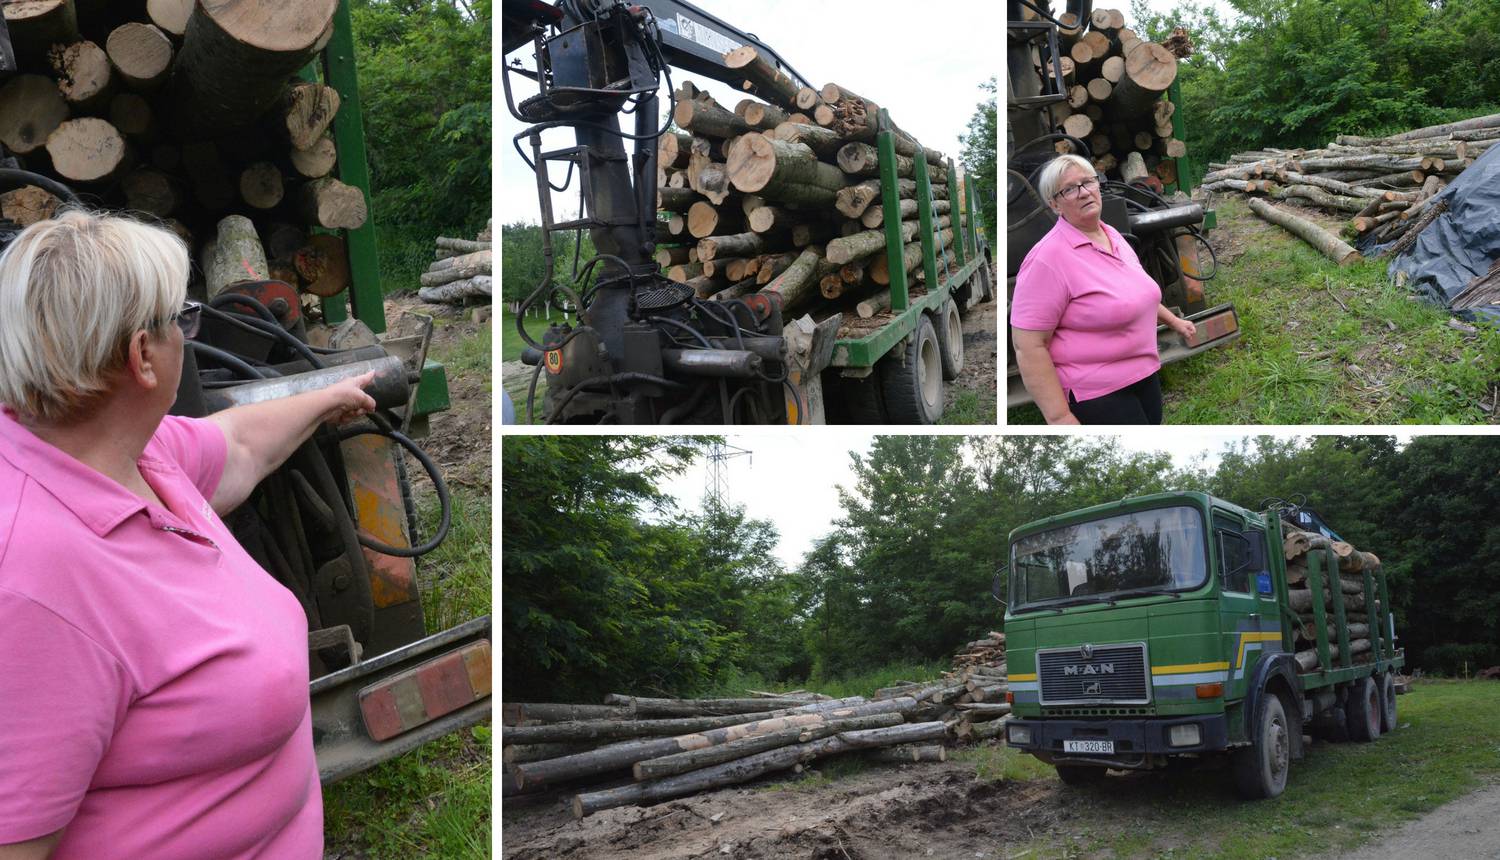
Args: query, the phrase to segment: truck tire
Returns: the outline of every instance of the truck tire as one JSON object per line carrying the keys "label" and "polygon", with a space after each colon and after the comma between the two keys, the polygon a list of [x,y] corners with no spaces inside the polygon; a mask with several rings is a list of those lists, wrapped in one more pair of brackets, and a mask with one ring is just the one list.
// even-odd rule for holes
{"label": "truck tire", "polygon": [[941,352],[936,333],[929,316],[923,313],[914,332],[907,339],[900,356],[893,350],[877,363],[887,416],[892,424],[935,424],[943,412],[944,392]]}
{"label": "truck tire", "polygon": [[1366,677],[1355,682],[1349,694],[1347,713],[1349,732],[1352,739],[1358,742],[1372,742],[1379,737],[1381,729],[1381,696],[1376,684],[1372,678]]}
{"label": "truck tire", "polygon": [[963,322],[957,304],[950,298],[939,310],[935,322],[942,363],[942,375],[944,380],[951,381],[958,378],[963,368],[964,362]]}
{"label": "truck tire", "polygon": [[864,378],[841,377],[835,373],[824,373],[825,400],[831,405],[837,403],[837,418],[840,422],[850,424],[889,424],[879,377],[875,372]]}
{"label": "truck tire", "polygon": [[1396,687],[1394,673],[1387,672],[1380,683],[1381,691],[1381,733],[1389,733],[1395,729],[1397,716]]}
{"label": "truck tire", "polygon": [[1232,754],[1232,768],[1237,791],[1243,797],[1249,799],[1269,799],[1277,797],[1284,791],[1290,764],[1291,739],[1289,722],[1281,699],[1272,692],[1261,696],[1255,734],[1249,747],[1238,749]]}
{"label": "truck tire", "polygon": [[1077,787],[1096,784],[1104,780],[1107,775],[1107,768],[1099,766],[1063,765],[1059,764],[1055,766],[1059,777],[1064,784]]}

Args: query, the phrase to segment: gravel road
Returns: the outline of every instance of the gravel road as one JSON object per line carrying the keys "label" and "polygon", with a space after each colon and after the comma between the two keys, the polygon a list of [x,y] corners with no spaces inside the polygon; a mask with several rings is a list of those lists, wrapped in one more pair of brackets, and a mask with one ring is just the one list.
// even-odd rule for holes
{"label": "gravel road", "polygon": [[1330,856],[1329,860],[1408,860],[1413,857],[1460,858],[1467,860],[1500,860],[1500,803],[1500,785],[1491,785],[1449,803],[1356,851]]}

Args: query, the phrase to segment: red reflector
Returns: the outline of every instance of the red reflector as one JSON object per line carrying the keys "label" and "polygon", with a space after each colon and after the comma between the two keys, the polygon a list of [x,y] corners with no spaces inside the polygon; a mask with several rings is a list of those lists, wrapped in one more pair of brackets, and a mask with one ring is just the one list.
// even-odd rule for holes
{"label": "red reflector", "polygon": [[1006,694],[1006,700],[1007,704],[1014,704],[1014,693],[1007,691]]}
{"label": "red reflector", "polygon": [[469,644],[455,651],[442,655],[359,691],[358,699],[366,731],[374,741],[384,741],[460,709],[491,694],[491,648],[489,640]]}
{"label": "red reflector", "polygon": [[1221,697],[1223,694],[1223,684],[1219,682],[1196,685],[1195,689],[1197,698],[1204,699]]}

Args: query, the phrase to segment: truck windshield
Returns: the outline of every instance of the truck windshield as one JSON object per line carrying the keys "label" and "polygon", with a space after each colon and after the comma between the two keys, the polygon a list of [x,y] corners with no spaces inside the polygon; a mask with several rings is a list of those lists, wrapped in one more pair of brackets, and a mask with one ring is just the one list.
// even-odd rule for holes
{"label": "truck windshield", "polygon": [[1136,512],[1053,529],[1019,539],[1012,547],[1012,612],[1024,607],[1042,608],[1051,603],[1102,602],[1121,592],[1170,592],[1195,588],[1206,581],[1206,556],[1202,515],[1195,507],[1179,506]]}

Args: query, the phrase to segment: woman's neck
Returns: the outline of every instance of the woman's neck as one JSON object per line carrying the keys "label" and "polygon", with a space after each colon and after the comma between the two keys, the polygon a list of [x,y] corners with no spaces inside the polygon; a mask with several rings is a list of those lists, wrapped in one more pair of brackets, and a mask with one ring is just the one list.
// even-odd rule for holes
{"label": "woman's neck", "polygon": [[159,419],[148,427],[140,414],[128,415],[107,404],[83,418],[70,421],[48,421],[27,416],[18,416],[20,423],[36,436],[148,501],[160,502],[140,473],[137,462],[155,431]]}

